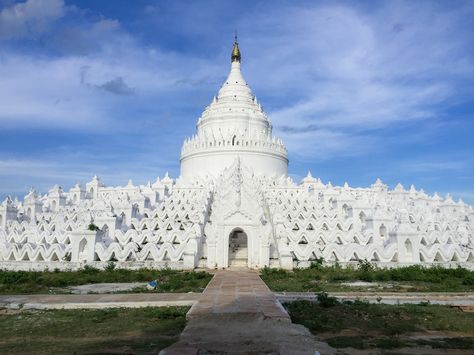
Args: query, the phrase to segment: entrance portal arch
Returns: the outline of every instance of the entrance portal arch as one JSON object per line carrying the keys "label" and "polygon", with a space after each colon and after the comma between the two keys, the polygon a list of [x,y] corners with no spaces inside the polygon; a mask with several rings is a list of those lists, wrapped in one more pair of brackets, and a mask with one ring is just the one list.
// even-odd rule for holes
{"label": "entrance portal arch", "polygon": [[229,261],[228,263],[229,267],[248,267],[248,237],[242,228],[234,228],[229,235]]}

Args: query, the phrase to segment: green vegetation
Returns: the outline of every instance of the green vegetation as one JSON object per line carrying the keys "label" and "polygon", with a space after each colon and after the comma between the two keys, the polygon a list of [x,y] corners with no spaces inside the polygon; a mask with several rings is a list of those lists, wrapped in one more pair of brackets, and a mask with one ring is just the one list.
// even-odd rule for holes
{"label": "green vegetation", "polygon": [[[87,266],[83,269],[76,271],[58,271],[60,270],[39,272],[25,271],[12,271],[0,270],[0,294],[21,294],[44,293],[54,293],[56,289],[68,286],[98,283],[133,282],[144,282],[154,280],[158,280],[158,288],[155,292],[201,292],[212,278],[211,274],[204,272],[180,271],[168,269],[158,270],[143,269],[137,270],[120,269],[115,267],[115,263],[110,263],[105,270],[101,270]],[[66,292],[62,289],[62,293]]]}
{"label": "green vegetation", "polygon": [[71,310],[23,311],[12,314],[0,314],[0,354],[47,354],[108,353],[152,353],[156,354],[162,349],[177,341],[179,336],[185,325],[185,317],[188,307],[171,307],[167,308],[151,308],[88,310]]}
{"label": "green vegetation", "polygon": [[99,227],[92,223],[88,225],[88,230],[91,231],[99,231],[100,229]]}
{"label": "green vegetation", "polygon": [[[338,348],[351,347],[361,349],[379,348],[388,349],[405,347],[428,346],[435,348],[458,349],[474,349],[474,339],[472,335],[474,328],[474,313],[465,313],[459,309],[443,306],[423,304],[417,305],[410,304],[400,305],[371,304],[363,302],[346,302],[342,303],[322,292],[318,298],[318,302],[298,301],[285,304],[293,322],[302,324],[332,346]],[[450,332],[445,336],[439,334],[435,337],[429,338],[428,331]],[[427,336],[419,337],[409,337],[415,332]]]}
{"label": "green vegetation", "polygon": [[[380,268],[366,261],[360,261],[357,267],[343,267],[339,265],[325,266],[320,261],[312,264],[310,268],[298,269],[291,271],[265,268],[261,274],[262,278],[272,290],[277,292],[286,291],[300,292],[307,291],[317,292],[322,291],[330,292],[343,291],[363,291],[367,290],[386,291],[431,292],[474,292],[474,272],[460,267],[451,269],[439,267],[410,266],[390,269]],[[341,283],[354,281],[377,282],[381,285],[359,287],[348,286]]]}

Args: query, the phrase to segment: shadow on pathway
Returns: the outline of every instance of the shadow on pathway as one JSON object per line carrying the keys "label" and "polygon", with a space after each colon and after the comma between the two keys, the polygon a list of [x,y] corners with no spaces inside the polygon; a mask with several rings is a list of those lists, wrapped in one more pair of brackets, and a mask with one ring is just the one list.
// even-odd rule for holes
{"label": "shadow on pathway", "polygon": [[249,270],[219,270],[200,297],[187,314],[188,324],[182,333],[178,342],[161,352],[160,355],[191,354],[295,354],[336,354],[335,350],[325,343],[316,340],[314,336],[304,327],[292,323],[288,314],[256,272]]}

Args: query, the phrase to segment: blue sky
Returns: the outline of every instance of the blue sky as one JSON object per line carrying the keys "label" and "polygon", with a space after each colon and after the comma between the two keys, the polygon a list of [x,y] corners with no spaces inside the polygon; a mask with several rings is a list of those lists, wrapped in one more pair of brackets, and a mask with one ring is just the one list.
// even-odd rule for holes
{"label": "blue sky", "polygon": [[398,181],[408,188],[411,183],[429,193],[448,193],[474,205],[474,28],[472,24],[474,5],[472,1],[180,1],[88,1],[36,0],[20,1],[0,0],[0,198],[10,194],[22,197],[32,185],[44,193],[56,182],[67,189],[77,182],[85,183],[96,173],[108,185],[125,185],[130,177],[136,183],[145,183],[169,171],[174,178],[179,174],[179,153],[184,138],[194,133],[196,121],[227,75],[234,30],[238,30],[245,77],[272,120],[275,135],[283,138],[289,150],[291,176],[298,180],[309,170],[325,182],[341,185],[346,181],[352,186],[368,186],[378,177],[393,188]]}

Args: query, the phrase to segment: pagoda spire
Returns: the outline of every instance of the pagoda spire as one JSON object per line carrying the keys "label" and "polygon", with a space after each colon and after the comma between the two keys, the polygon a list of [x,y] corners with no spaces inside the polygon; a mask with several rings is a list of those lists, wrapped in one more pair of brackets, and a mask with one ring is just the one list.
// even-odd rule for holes
{"label": "pagoda spire", "polygon": [[241,54],[238,45],[237,37],[237,33],[236,31],[235,36],[234,44],[233,46],[231,58],[231,62],[241,62]]}

